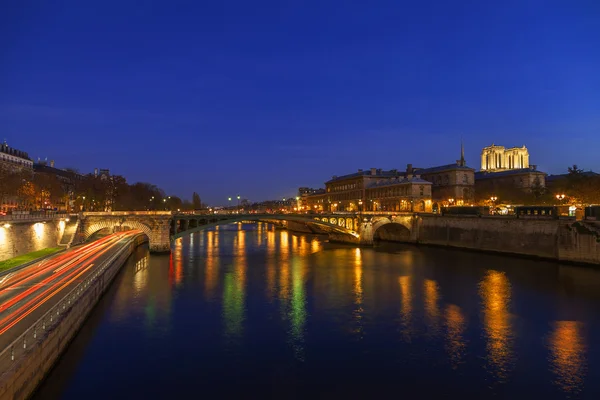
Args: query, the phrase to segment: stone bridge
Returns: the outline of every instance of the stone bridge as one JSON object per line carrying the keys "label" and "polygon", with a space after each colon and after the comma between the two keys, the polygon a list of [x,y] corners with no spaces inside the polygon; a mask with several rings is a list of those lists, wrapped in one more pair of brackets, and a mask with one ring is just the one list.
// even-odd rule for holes
{"label": "stone bridge", "polygon": [[78,239],[83,242],[99,231],[108,233],[131,229],[139,229],[148,234],[151,252],[170,252],[170,241],[194,232],[212,228],[218,225],[247,221],[272,223],[293,231],[317,234],[326,234],[333,241],[367,245],[372,244],[374,240],[386,240],[415,242],[418,223],[418,217],[412,213],[384,213],[378,212],[319,214],[174,214],[170,212],[154,212],[125,211],[121,212],[87,212],[80,214],[80,223],[78,233]]}

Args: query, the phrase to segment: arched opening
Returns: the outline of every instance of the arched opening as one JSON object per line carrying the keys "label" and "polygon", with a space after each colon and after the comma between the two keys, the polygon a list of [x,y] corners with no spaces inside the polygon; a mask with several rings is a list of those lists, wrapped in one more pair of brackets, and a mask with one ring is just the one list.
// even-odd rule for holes
{"label": "arched opening", "polygon": [[440,210],[439,203],[435,202],[432,207],[432,212],[435,214],[439,214],[440,212]]}
{"label": "arched opening", "polygon": [[410,241],[410,230],[402,224],[394,223],[389,223],[381,226],[373,233],[373,237],[374,241],[406,242]]}
{"label": "arched opening", "polygon": [[93,232],[87,237],[86,242],[91,242],[97,240],[101,238],[109,235],[113,233],[113,228],[111,227],[104,227],[100,229]]}

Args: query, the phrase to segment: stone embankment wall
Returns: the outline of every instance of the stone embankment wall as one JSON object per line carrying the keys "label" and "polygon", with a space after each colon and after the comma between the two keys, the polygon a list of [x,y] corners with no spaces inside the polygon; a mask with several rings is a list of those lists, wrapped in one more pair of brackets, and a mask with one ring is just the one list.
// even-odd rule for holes
{"label": "stone embankment wall", "polygon": [[[361,223],[358,238],[342,233],[329,233],[330,241],[358,244],[367,246],[373,244],[373,240],[379,240],[451,247],[474,250],[503,253],[577,263],[600,264],[600,221],[575,221],[571,219],[497,217],[418,215],[405,220],[382,219]],[[299,232],[305,231],[293,224],[289,224],[288,229]]]}
{"label": "stone embankment wall", "polygon": [[438,245],[477,250],[498,252],[578,263],[600,264],[600,223],[575,221],[570,219],[551,219],[491,217],[433,216],[420,216],[417,235],[417,242],[421,244]]}
{"label": "stone embankment wall", "polygon": [[4,357],[0,357],[0,399],[27,399],[35,390],[69,344],[84,322],[91,311],[108,287],[127,259],[139,245],[149,242],[145,235],[138,235],[125,247],[120,250],[120,254],[104,268],[100,265],[101,271],[74,301],[61,300],[57,305],[60,310],[60,304],[67,307],[61,310],[59,315],[53,314],[55,318],[52,325],[44,318],[33,325],[37,328],[35,340],[32,336],[27,338],[27,347],[24,351],[20,339],[14,352],[14,361],[10,357],[10,351],[3,353]]}
{"label": "stone embankment wall", "polygon": [[470,249],[508,253],[547,258],[558,258],[558,250],[557,243],[558,239],[559,221],[551,219],[545,220],[523,219],[495,217],[422,216],[419,221],[418,232],[418,243],[456,247]]}
{"label": "stone embankment wall", "polygon": [[56,220],[49,220],[51,221],[31,223],[33,222],[18,223],[2,222],[0,225],[0,261],[6,260],[20,255],[50,247],[57,247],[61,240],[65,229],[65,222]]}

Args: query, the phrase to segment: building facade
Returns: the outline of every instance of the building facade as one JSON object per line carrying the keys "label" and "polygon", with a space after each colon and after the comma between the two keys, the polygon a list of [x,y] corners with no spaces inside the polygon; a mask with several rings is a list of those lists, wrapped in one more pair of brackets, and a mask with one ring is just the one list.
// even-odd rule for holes
{"label": "building facade", "polygon": [[4,141],[0,148],[0,212],[4,213],[12,211],[20,207],[20,202],[18,193],[22,185],[23,179],[31,180],[33,169],[33,162],[29,157],[28,153],[11,147]]}
{"label": "building facade", "polygon": [[334,177],[325,183],[326,188],[321,192],[316,192],[306,197],[307,209],[318,212],[359,212],[366,211],[431,212],[431,183],[423,179],[409,168],[406,172],[401,172],[395,169],[387,170],[372,168],[368,170],[360,169],[355,173]]}
{"label": "building facade", "polygon": [[371,184],[366,190],[365,207],[366,211],[387,211],[410,212],[432,212],[432,208],[431,191],[432,183],[423,179],[418,175],[407,173],[405,177],[398,177],[379,181]]}
{"label": "building facade", "polygon": [[471,204],[474,198],[475,170],[459,163],[455,163],[436,167],[415,169],[415,173],[419,174],[423,179],[432,183],[432,191],[433,211],[438,212],[444,206]]}
{"label": "building facade", "polygon": [[487,171],[491,172],[498,171],[522,169],[529,169],[529,154],[527,148],[524,146],[520,148],[516,147],[512,148],[506,148],[502,146],[493,145],[483,148],[481,155],[481,171]]}

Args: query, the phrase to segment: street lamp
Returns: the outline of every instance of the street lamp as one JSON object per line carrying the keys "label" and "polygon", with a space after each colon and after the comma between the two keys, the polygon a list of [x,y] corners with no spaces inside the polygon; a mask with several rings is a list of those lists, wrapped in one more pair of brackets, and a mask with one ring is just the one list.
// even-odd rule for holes
{"label": "street lamp", "polygon": [[495,203],[498,198],[495,196],[491,196],[490,199],[493,205]]}
{"label": "street lamp", "polygon": [[238,202],[237,206],[237,210],[239,214],[240,202],[240,195],[237,195],[237,204]]}
{"label": "street lamp", "polygon": [[559,202],[562,202],[564,200],[565,196],[564,194],[558,194],[555,196]]}
{"label": "street lamp", "polygon": [[453,198],[449,198],[448,201],[450,204],[451,205],[454,203],[455,199]]}
{"label": "street lamp", "polygon": [[363,204],[362,200],[360,200],[358,201],[359,209],[359,210],[357,211],[362,212],[362,204]]}

